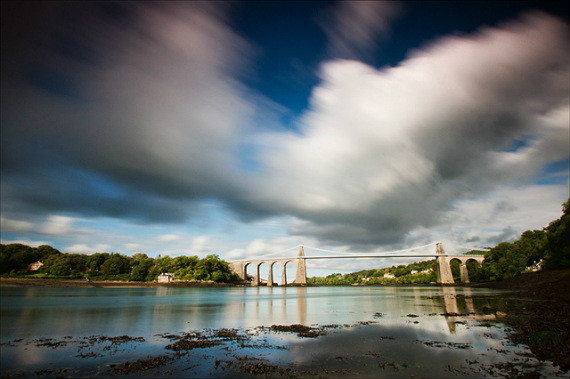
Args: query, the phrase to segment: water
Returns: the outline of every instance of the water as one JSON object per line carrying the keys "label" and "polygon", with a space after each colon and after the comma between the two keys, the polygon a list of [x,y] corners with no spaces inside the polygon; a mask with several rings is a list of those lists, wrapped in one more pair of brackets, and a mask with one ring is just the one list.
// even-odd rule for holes
{"label": "water", "polygon": [[[169,363],[144,371],[139,371],[128,376],[251,376],[251,367],[263,362],[266,371],[261,376],[299,375],[392,377],[427,376],[435,377],[464,375],[489,376],[533,373],[548,376],[563,375],[554,365],[538,362],[524,345],[513,346],[509,343],[506,329],[493,311],[503,299],[499,291],[481,289],[438,287],[291,287],[167,288],[76,288],[2,287],[0,312],[1,376],[17,375],[109,376],[116,365],[157,356],[167,357]],[[196,330],[220,345],[192,350],[181,356],[164,347],[175,340],[165,338],[166,334],[182,334]],[[275,333],[263,327],[298,324],[314,327],[321,335],[315,338],[302,338],[293,333]],[[234,329],[241,339],[220,339],[214,335],[221,328]],[[133,341],[112,341],[93,338],[123,336],[145,338]]]}

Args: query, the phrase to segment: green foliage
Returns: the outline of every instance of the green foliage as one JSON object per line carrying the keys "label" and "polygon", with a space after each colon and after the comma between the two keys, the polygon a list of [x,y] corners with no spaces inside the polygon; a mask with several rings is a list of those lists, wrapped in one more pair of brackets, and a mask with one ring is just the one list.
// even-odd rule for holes
{"label": "green foliage", "polygon": [[456,281],[456,282],[460,280],[460,262],[457,260],[453,260],[450,262],[450,266],[454,281]]}
{"label": "green foliage", "polygon": [[474,260],[469,260],[466,264],[470,281],[475,282],[479,281],[485,278],[484,272],[482,266],[478,261]]}
{"label": "green foliage", "polygon": [[483,255],[487,252],[484,251],[478,250],[471,250],[467,252],[466,251],[465,255]]}
{"label": "green foliage", "polygon": [[40,259],[45,259],[49,256],[54,255],[61,255],[62,253],[58,250],[48,245],[40,245],[36,250],[39,255],[40,255]]}
{"label": "green foliage", "polygon": [[[50,246],[45,245],[35,248],[20,244],[13,244],[9,245],[0,245],[0,274],[16,277],[51,278],[81,278],[87,275],[92,279],[99,280],[155,281],[161,272],[174,273],[176,278],[182,280],[207,280],[230,283],[240,281],[240,279],[230,268],[227,262],[223,261],[216,255],[209,255],[201,260],[195,256],[181,256],[173,258],[166,256],[153,259],[144,254],[134,254],[131,258],[120,254],[96,253],[91,255],[79,254],[63,254]],[[41,259],[44,264],[38,272],[28,272],[28,265]]]}
{"label": "green foliage", "polygon": [[125,274],[130,273],[130,258],[116,254],[112,254],[111,257],[103,262],[100,267],[100,273],[104,275],[114,275]]}
{"label": "green foliage", "polygon": [[563,204],[563,216],[558,220],[551,222],[546,229],[546,238],[544,260],[544,264],[546,269],[566,268],[570,267],[570,199]]}
{"label": "green foliage", "polygon": [[1,245],[0,258],[0,273],[4,274],[13,271],[15,272],[27,270],[28,265],[38,260],[42,257],[37,251],[37,249],[21,244],[11,244],[7,245]]}
{"label": "green foliage", "polygon": [[[312,277],[307,279],[307,284],[318,285],[378,285],[401,284],[421,284],[430,283],[436,281],[435,270],[436,260],[427,261],[417,262],[406,265],[393,266],[388,268],[365,270],[353,273],[343,275],[339,273],[335,273],[324,277]],[[386,273],[392,273],[397,278],[383,278]],[[426,270],[430,273],[421,273]],[[413,275],[411,271],[417,271]]]}
{"label": "green foliage", "polygon": [[208,255],[208,256],[200,260],[196,264],[194,274],[195,279],[204,280],[211,280],[215,282],[234,282],[239,280],[236,274],[232,272],[227,262],[223,261],[216,255]]}
{"label": "green foliage", "polygon": [[154,259],[148,257],[144,254],[134,254],[132,264],[134,265],[130,274],[130,281],[146,281],[149,274],[150,269],[154,264]]}
{"label": "green foliage", "polygon": [[88,259],[88,266],[90,275],[95,276],[99,275],[100,273],[100,268],[103,263],[110,258],[110,254],[106,253],[96,253],[91,255],[90,255]]}
{"label": "green foliage", "polygon": [[483,267],[489,279],[496,280],[513,277],[519,275],[526,267],[526,259],[522,258],[519,254],[516,254],[516,249],[512,246],[513,244],[507,242],[503,242],[490,250],[485,256],[485,259],[483,263]]}
{"label": "green foliage", "polygon": [[82,254],[65,254],[55,255],[55,254],[47,257],[44,261],[44,266],[42,267],[42,271],[51,275],[60,276],[66,276],[81,277],[87,268],[87,256]]}

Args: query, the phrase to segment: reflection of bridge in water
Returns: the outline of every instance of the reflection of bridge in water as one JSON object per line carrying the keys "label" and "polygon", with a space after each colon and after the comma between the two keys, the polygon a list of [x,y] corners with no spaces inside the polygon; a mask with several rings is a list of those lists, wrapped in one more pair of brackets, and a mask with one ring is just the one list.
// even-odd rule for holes
{"label": "reflection of bridge in water", "polygon": [[[325,259],[335,259],[390,258],[416,258],[420,257],[429,258],[436,258],[437,264],[436,274],[438,283],[445,284],[453,284],[454,281],[451,269],[451,262],[455,260],[459,261],[461,282],[468,283],[469,279],[467,267],[467,262],[472,260],[481,263],[485,260],[483,256],[465,255],[451,255],[445,254],[441,243],[436,243],[435,253],[429,254],[399,254],[395,255],[381,254],[354,254],[319,256],[306,256],[304,250],[303,246],[299,246],[299,252],[297,257],[283,258],[271,258],[252,260],[234,261],[229,263],[230,267],[241,279],[245,281],[247,276],[247,267],[251,265],[255,269],[252,285],[257,286],[261,285],[260,266],[266,263],[269,269],[267,282],[267,286],[271,286],[275,285],[273,274],[273,268],[281,265],[282,271],[281,286],[287,285],[287,279],[286,268],[287,264],[292,263],[296,264],[296,272],[294,284],[303,285],[307,284],[306,267],[306,260]],[[413,248],[406,251],[415,249]]]}

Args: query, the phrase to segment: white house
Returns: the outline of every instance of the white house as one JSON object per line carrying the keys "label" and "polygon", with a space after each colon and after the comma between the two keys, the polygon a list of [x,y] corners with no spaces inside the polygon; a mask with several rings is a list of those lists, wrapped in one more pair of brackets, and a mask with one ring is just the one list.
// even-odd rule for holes
{"label": "white house", "polygon": [[36,271],[40,269],[44,264],[41,261],[37,261],[29,265],[28,266],[28,270],[32,271]]}
{"label": "white house", "polygon": [[158,277],[158,283],[169,283],[174,281],[175,280],[175,276],[174,273],[161,273]]}
{"label": "white house", "polygon": [[542,270],[543,265],[543,261],[541,258],[541,260],[533,265],[526,268],[525,273],[530,272],[534,272]]}
{"label": "white house", "polygon": [[394,274],[390,273],[385,273],[383,277],[386,279],[394,279],[396,278]]}

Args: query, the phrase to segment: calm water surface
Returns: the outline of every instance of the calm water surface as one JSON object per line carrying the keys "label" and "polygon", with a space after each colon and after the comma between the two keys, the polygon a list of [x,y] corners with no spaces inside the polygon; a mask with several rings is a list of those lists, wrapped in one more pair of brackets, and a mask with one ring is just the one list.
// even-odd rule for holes
{"label": "calm water surface", "polygon": [[[239,368],[239,364],[260,362],[302,376],[360,376],[364,377],[425,376],[495,376],[530,373],[546,376],[565,376],[553,365],[536,361],[526,346],[509,344],[506,330],[494,313],[496,302],[503,301],[500,292],[482,289],[442,287],[322,287],[156,288],[64,288],[2,287],[0,312],[1,334],[1,376],[108,376],[115,365],[158,356],[173,358],[168,364],[128,376],[252,376]],[[234,329],[249,342],[224,341],[218,346],[191,350],[181,358],[164,347],[172,342],[165,335],[200,331],[207,334],[222,328]],[[261,327],[300,324],[320,328],[324,335],[313,338],[302,338],[293,333],[275,333]],[[145,338],[125,343],[97,342],[89,343],[89,336],[123,336]],[[262,375],[280,377],[285,371],[273,371]]]}

